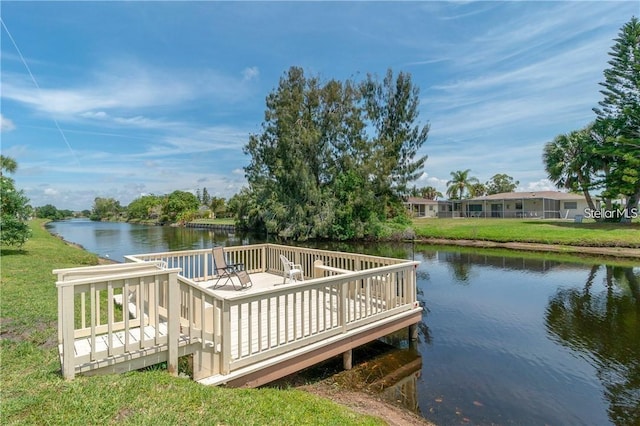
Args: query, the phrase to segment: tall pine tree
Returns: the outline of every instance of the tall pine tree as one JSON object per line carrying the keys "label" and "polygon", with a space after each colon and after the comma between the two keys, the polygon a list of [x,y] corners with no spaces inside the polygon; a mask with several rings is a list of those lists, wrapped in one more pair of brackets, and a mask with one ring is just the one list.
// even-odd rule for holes
{"label": "tall pine tree", "polygon": [[610,129],[610,133],[605,136],[599,151],[605,160],[607,172],[605,196],[612,198],[622,196],[627,198],[627,218],[631,215],[632,209],[637,208],[640,200],[640,23],[636,17],[632,17],[621,29],[609,54],[612,58],[609,62],[610,67],[604,71],[604,82],[600,83],[603,88],[601,92],[604,97],[599,103],[600,107],[593,109],[597,116],[597,126]]}

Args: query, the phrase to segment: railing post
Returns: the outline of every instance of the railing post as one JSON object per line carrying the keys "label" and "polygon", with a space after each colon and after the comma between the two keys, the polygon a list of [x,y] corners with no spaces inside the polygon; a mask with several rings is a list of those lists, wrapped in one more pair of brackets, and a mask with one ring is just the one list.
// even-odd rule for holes
{"label": "railing post", "polygon": [[177,272],[170,272],[168,278],[168,334],[167,338],[168,348],[168,372],[173,375],[178,375],[178,348],[180,337],[180,290],[177,278]]}
{"label": "railing post", "polygon": [[75,355],[74,316],[75,312],[74,307],[74,285],[63,285],[59,289],[59,294],[62,299],[60,305],[62,310],[60,318],[62,324],[61,328],[62,332],[63,358],[62,372],[65,379],[72,380],[75,376]]}
{"label": "railing post", "polygon": [[313,264],[314,265],[314,269],[312,278],[318,278],[323,276],[322,268],[321,270],[320,267],[323,266],[323,261],[319,259],[317,260],[315,260]]}
{"label": "railing post", "polygon": [[203,281],[207,281],[209,278],[208,272],[209,270],[208,263],[209,265],[209,256],[208,252],[206,252],[201,254],[203,258],[202,268],[203,277]]}
{"label": "railing post", "polygon": [[408,281],[409,281],[409,285],[411,297],[411,302],[416,304],[417,300],[417,265],[413,265],[413,269],[409,269],[408,273],[410,278]]}
{"label": "railing post", "polygon": [[337,324],[342,326],[342,332],[345,333],[347,332],[347,310],[349,305],[347,300],[348,294],[348,282],[344,281],[341,285],[340,295],[339,300],[339,316],[338,321],[340,322]]}
{"label": "railing post", "polygon": [[223,306],[221,319],[222,321],[222,340],[221,344],[222,348],[221,373],[225,375],[229,374],[230,370],[231,356],[231,338],[230,315],[230,305],[228,301],[223,301]]}
{"label": "railing post", "polygon": [[[58,313],[57,311],[58,317],[58,344],[63,343],[63,328],[62,324],[63,320],[62,321],[63,315],[63,294],[62,287],[58,285],[57,291],[58,301],[57,305]],[[62,281],[62,277],[59,277],[59,280]]]}

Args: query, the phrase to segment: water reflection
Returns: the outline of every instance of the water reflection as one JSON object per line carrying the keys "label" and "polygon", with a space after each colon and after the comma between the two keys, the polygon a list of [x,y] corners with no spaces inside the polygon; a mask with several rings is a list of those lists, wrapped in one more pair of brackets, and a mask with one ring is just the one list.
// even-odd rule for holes
{"label": "water reflection", "polygon": [[[640,425],[640,273],[636,273],[633,268],[593,265],[588,279],[582,288],[559,288],[549,302],[545,317],[547,329],[554,340],[592,359],[597,371],[597,376],[605,388],[605,397],[609,404],[608,413],[611,420],[618,425]],[[597,274],[602,268],[606,269],[604,287],[595,285]]]}
{"label": "water reflection", "polygon": [[411,372],[406,376],[381,391],[380,393],[383,398],[389,401],[400,405],[417,414],[421,414],[418,399],[418,380],[420,376],[422,364],[414,366],[415,370]]}
{"label": "water reflection", "polygon": [[[537,272],[544,272],[549,271],[555,268],[566,266],[567,265],[554,260],[543,258],[530,258],[507,256],[499,256],[488,254],[481,252],[438,251],[437,256],[438,260],[447,264],[458,284],[467,285],[472,283],[474,266],[482,266],[506,270]],[[428,253],[428,251],[422,251],[422,253]]]}
{"label": "water reflection", "polygon": [[419,345],[425,363],[418,393],[424,416],[438,424],[593,424],[637,425],[640,420],[640,268],[589,264],[580,258],[574,263],[557,261],[549,256],[531,257],[502,256],[483,251],[442,250],[437,248],[416,246],[415,258],[423,262],[419,268],[428,270],[428,276],[418,279],[427,309],[422,321],[429,326],[429,343]]}

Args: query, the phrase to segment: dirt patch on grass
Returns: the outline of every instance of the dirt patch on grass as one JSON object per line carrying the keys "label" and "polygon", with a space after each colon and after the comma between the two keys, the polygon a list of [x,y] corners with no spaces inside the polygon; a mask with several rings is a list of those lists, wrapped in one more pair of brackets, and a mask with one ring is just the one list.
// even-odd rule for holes
{"label": "dirt patch on grass", "polygon": [[13,320],[9,318],[0,317],[0,339],[12,340],[14,341],[21,340],[21,334],[16,331]]}
{"label": "dirt patch on grass", "polygon": [[375,416],[381,418],[389,425],[394,426],[434,425],[423,418],[405,408],[399,407],[392,404],[373,394],[360,391],[355,391],[345,390],[343,387],[324,381],[319,383],[298,387],[300,389],[331,400],[339,404],[347,407],[361,414]]}
{"label": "dirt patch on grass", "polygon": [[11,318],[2,317],[0,320],[0,339],[15,342],[30,342],[45,349],[57,348],[56,322],[50,322],[40,321],[27,325],[16,321]]}
{"label": "dirt patch on grass", "polygon": [[356,412],[381,418],[388,424],[393,426],[420,425],[432,425],[421,416],[419,411],[416,381],[421,373],[422,359],[418,352],[410,349],[399,349],[380,341],[375,341],[353,350],[353,359],[358,361],[351,370],[344,370],[341,356],[335,357],[317,365],[279,380],[269,386],[294,388],[308,392],[333,401],[349,408]]}

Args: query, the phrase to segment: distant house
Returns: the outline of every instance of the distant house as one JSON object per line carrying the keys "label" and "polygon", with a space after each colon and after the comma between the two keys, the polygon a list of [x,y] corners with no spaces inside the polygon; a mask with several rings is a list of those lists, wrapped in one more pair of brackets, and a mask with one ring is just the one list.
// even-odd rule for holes
{"label": "distant house", "polygon": [[[575,219],[576,215],[583,215],[588,206],[587,202],[584,196],[580,194],[559,192],[560,191],[538,191],[536,192],[515,192],[503,193],[455,201],[453,209],[454,216],[467,217],[502,218],[538,218],[549,219],[553,218],[570,219]],[[594,199],[596,209],[599,209],[599,200]]]}
{"label": "distant house", "polygon": [[198,214],[197,212],[199,218],[210,219],[214,219],[215,215],[208,206],[204,205],[201,205],[198,210]]}
{"label": "distant house", "polygon": [[430,217],[437,217],[439,209],[438,208],[438,201],[424,198],[420,197],[408,197],[404,204],[411,214],[415,217],[421,218]]}

